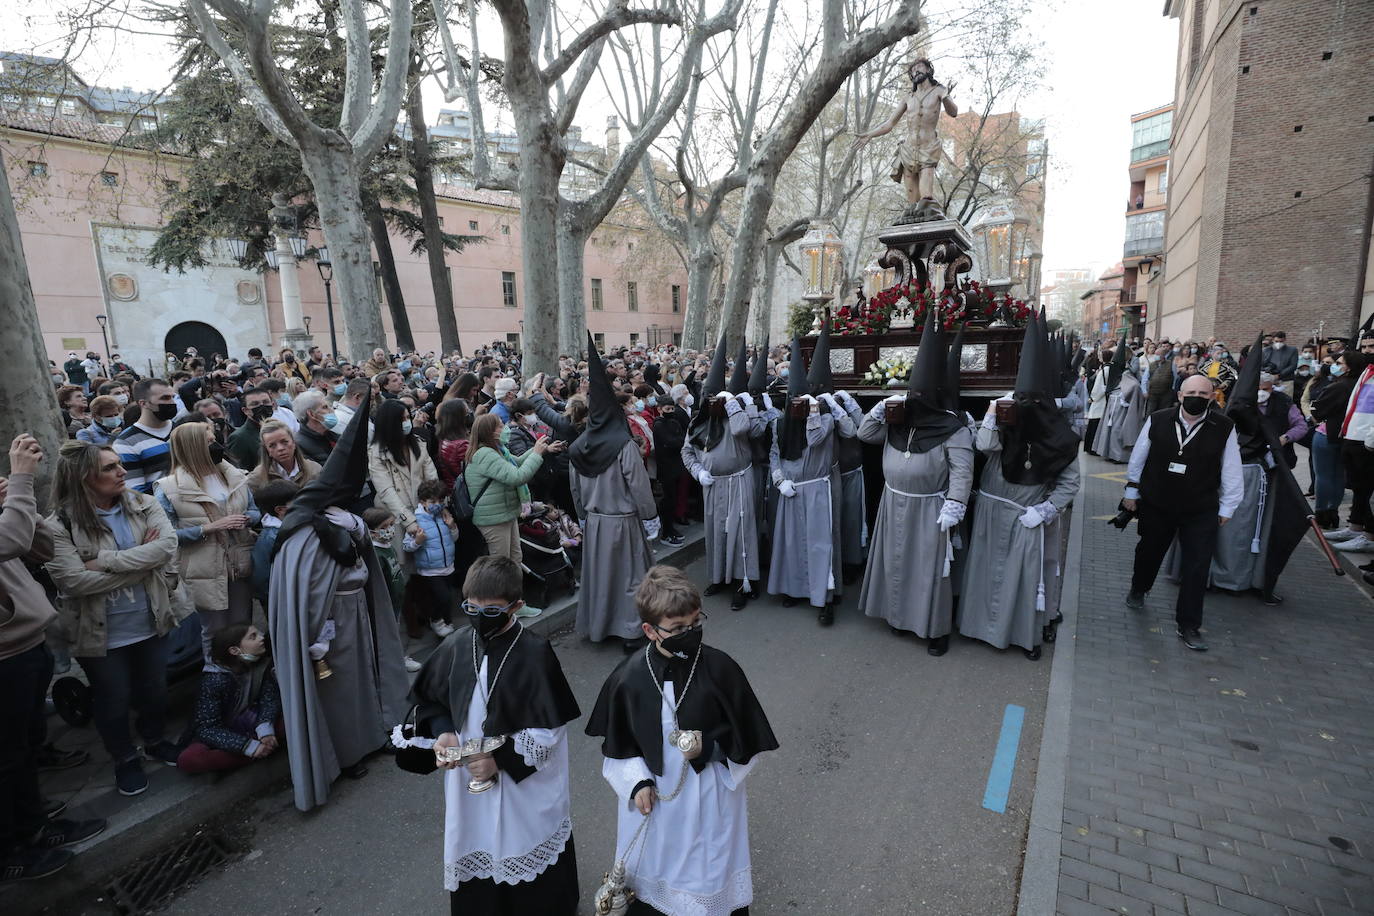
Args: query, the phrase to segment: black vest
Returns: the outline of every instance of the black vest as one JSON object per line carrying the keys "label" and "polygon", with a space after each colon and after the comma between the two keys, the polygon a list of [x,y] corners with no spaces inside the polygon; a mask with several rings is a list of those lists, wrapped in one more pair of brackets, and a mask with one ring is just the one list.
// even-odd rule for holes
{"label": "black vest", "polygon": [[[1187,442],[1180,455],[1178,421],[1181,409],[1176,406],[1155,412],[1150,416],[1149,451],[1139,484],[1142,499],[1175,514],[1215,513],[1218,508],[1222,465],[1226,443],[1233,430],[1233,422],[1214,408],[1210,409],[1196,432]],[[1169,465],[1176,462],[1184,464],[1187,470],[1181,474],[1170,472]]]}

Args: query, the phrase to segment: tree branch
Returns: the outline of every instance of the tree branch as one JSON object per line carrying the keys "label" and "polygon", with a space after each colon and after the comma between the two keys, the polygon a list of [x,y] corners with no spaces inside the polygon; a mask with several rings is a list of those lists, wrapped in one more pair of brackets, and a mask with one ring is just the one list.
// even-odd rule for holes
{"label": "tree branch", "polygon": [[618,29],[639,24],[682,25],[682,15],[675,3],[663,8],[652,8],[630,9],[627,5],[628,0],[615,0],[606,13],[569,43],[557,57],[545,67],[541,75],[545,86],[550,85],[569,69],[578,58],[602,39]]}
{"label": "tree branch", "polygon": [[[361,165],[371,159],[394,131],[404,94],[410,55],[411,31],[413,15],[410,0],[392,0],[386,61],[378,86],[376,100],[365,119],[349,139],[353,147],[354,161]],[[370,86],[371,69],[369,60],[366,82]]]}
{"label": "tree branch", "polygon": [[299,147],[298,140],[282,119],[272,101],[254,79],[244,62],[229,44],[223,33],[204,5],[203,0],[187,0],[187,9],[194,24],[204,40],[221,60],[234,78],[235,82],[253,107],[260,121],[277,138],[294,147]]}
{"label": "tree branch", "polygon": [[[372,88],[372,73],[369,32],[362,0],[339,0],[339,13],[343,21],[345,49],[345,77],[343,103],[341,107],[340,129],[344,136],[351,137],[367,116]],[[394,0],[393,5],[409,5],[403,0]]]}

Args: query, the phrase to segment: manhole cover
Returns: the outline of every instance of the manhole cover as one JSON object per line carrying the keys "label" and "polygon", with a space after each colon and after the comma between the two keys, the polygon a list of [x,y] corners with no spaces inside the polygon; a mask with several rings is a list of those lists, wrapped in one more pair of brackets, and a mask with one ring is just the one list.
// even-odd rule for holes
{"label": "manhole cover", "polygon": [[233,853],[230,847],[217,835],[199,832],[152,858],[137,864],[115,878],[107,890],[116,912],[124,916],[136,916],[150,911],[205,874],[212,868],[228,860]]}

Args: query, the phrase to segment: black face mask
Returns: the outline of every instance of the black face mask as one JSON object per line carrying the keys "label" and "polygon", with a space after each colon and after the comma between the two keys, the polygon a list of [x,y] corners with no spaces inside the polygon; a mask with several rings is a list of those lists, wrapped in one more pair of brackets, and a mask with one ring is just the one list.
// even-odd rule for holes
{"label": "black face mask", "polygon": [[703,629],[700,625],[687,631],[665,638],[659,643],[663,650],[683,659],[693,658],[700,647],[703,639]]}
{"label": "black face mask", "polygon": [[223,461],[226,455],[226,450],[224,445],[216,441],[217,442],[210,442],[208,446],[210,455],[212,462],[217,465]]}
{"label": "black face mask", "polygon": [[270,403],[265,405],[258,405],[250,410],[250,414],[252,418],[260,422],[265,420],[271,417],[273,413],[273,408]]}
{"label": "black face mask", "polygon": [[1195,395],[1183,397],[1182,404],[1184,410],[1191,415],[1198,416],[1205,412],[1211,400],[1208,397]]}
{"label": "black face mask", "polygon": [[477,617],[474,624],[478,635],[483,641],[488,641],[504,629],[510,620],[510,613],[504,613],[494,617],[482,616]]}
{"label": "black face mask", "polygon": [[155,412],[158,419],[164,421],[170,421],[176,417],[178,410],[176,403],[164,403],[155,405]]}

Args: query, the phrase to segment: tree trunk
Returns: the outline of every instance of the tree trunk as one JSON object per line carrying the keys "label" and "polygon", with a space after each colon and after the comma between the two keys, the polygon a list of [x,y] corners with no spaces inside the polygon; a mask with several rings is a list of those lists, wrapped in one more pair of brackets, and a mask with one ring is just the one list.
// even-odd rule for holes
{"label": "tree trunk", "polygon": [[345,139],[335,136],[332,143],[322,143],[302,152],[302,164],[313,186],[323,233],[334,264],[334,280],[344,324],[346,355],[357,364],[369,358],[373,349],[386,345],[371,257],[371,238],[361,199],[360,173]]}
{"label": "tree trunk", "polygon": [[61,445],[66,439],[48,366],[48,361],[31,287],[15,208],[9,185],[4,158],[0,151],[0,302],[5,303],[6,333],[0,335],[0,445],[7,454],[9,444],[19,433],[28,433],[38,440],[45,457],[35,473],[35,493],[41,506],[46,513],[51,474]]}
{"label": "tree trunk", "polygon": [[[575,356],[586,349],[585,268],[584,260],[585,248],[589,234],[576,225],[580,219],[561,219],[558,235],[557,270],[559,297],[559,334],[558,343],[560,355]],[[569,209],[565,203],[565,216]]]}
{"label": "tree trunk", "polygon": [[723,296],[723,327],[730,338],[737,339],[744,334],[749,311],[749,295],[753,290],[759,255],[764,241],[769,211],[773,205],[775,185],[780,168],[757,168],[766,161],[760,156],[746,183],[744,196],[740,205],[741,217],[733,242],[734,251],[730,273]]}
{"label": "tree trunk", "polygon": [[773,308],[773,296],[778,262],[781,252],[781,247],[766,243],[762,255],[763,259],[762,270],[755,287],[751,308],[753,315],[751,338],[755,344],[761,345],[765,339],[770,337]]}
{"label": "tree trunk", "polygon": [[[446,260],[431,167],[432,156],[420,93],[417,84],[411,91],[406,108],[411,133],[410,158],[423,226],[423,233],[441,340],[441,353],[445,356],[461,349],[454,300]],[[419,62],[413,62],[412,67],[417,67]]]}
{"label": "tree trunk", "polygon": [[719,259],[714,250],[707,244],[693,247],[689,256],[686,312],[684,318],[683,347],[698,350],[705,349],[707,318],[712,288],[712,275]]}
{"label": "tree trunk", "polygon": [[562,151],[561,142],[547,123],[531,118],[534,123],[522,124],[518,134],[522,139],[519,161],[519,187],[522,204],[522,271],[524,278],[523,373],[527,378],[538,372],[557,374],[560,324],[558,257],[559,251],[558,206]]}
{"label": "tree trunk", "polygon": [[392,317],[394,333],[398,350],[409,351],[415,348],[414,340],[408,318],[402,289],[396,267],[388,226],[379,203],[371,200],[366,205],[366,214],[378,260],[378,269],[387,304]]}

